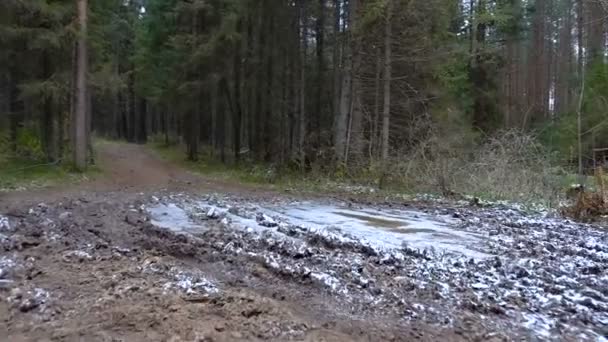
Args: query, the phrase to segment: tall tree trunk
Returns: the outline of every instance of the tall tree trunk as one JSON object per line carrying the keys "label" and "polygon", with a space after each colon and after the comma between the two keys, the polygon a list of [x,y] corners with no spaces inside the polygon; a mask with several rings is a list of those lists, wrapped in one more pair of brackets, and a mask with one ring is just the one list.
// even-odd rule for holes
{"label": "tall tree trunk", "polygon": [[137,111],[137,107],[135,89],[135,83],[134,66],[131,66],[128,78],[127,85],[127,142],[136,142],[137,128],[138,125],[136,115]]}
{"label": "tall tree trunk", "polygon": [[87,163],[90,165],[94,165],[95,163],[93,147],[92,138],[92,126],[93,122],[92,117],[93,113],[92,106],[92,99],[93,99],[91,86],[87,84],[86,91],[86,115],[85,122],[87,133],[86,131],[87,157]]}
{"label": "tall tree trunk", "polygon": [[268,38],[267,45],[265,48],[268,60],[266,67],[266,100],[265,115],[263,119],[263,137],[264,153],[263,157],[265,162],[270,162],[272,158],[274,146],[273,147],[274,121],[274,105],[275,103],[273,95],[274,77],[274,55],[273,51],[276,43],[276,32],[275,28],[276,22],[276,18],[272,7],[267,18],[269,22],[268,27]]}
{"label": "tall tree trunk", "polygon": [[10,149],[14,156],[17,152],[17,145],[18,135],[19,119],[20,113],[18,113],[19,107],[18,93],[17,82],[16,78],[13,74],[9,81],[9,100],[8,98],[9,106],[9,115],[10,134],[9,132]]}
{"label": "tall tree trunk", "polygon": [[546,107],[544,101],[546,97],[545,80],[546,57],[545,30],[546,27],[545,22],[547,13],[545,1],[537,1],[535,4],[535,9],[532,21],[532,45],[530,50],[530,54],[528,87],[528,104],[530,113],[533,114],[532,118],[536,120],[545,116]]}
{"label": "tall tree trunk", "polygon": [[587,56],[589,65],[601,59],[604,55],[606,43],[605,37],[606,23],[608,22],[607,13],[602,3],[603,0],[584,0],[586,4],[588,16],[587,21],[587,44],[588,54]]}
{"label": "tall tree trunk", "polygon": [[384,93],[383,114],[382,137],[382,160],[385,164],[388,160],[389,150],[390,117],[391,103],[391,84],[392,72],[391,68],[392,58],[392,20],[393,2],[392,0],[388,0],[386,12],[385,35],[384,43],[385,45],[384,68]]}
{"label": "tall tree trunk", "polygon": [[[360,162],[363,152],[363,113],[361,93],[362,55],[362,41],[361,34],[356,33],[351,42],[352,46],[351,50],[352,58],[351,81],[350,121],[349,128],[347,134],[347,141],[345,159],[346,163],[356,164]],[[351,10],[350,26],[356,27],[359,16],[359,0],[350,0]]]}
{"label": "tall tree trunk", "polygon": [[351,108],[352,96],[353,50],[352,48],[354,16],[353,5],[354,2],[350,2],[348,12],[348,30],[345,34],[345,38],[343,44],[343,57],[341,71],[340,101],[336,121],[334,138],[335,154],[335,159],[338,164],[344,164],[346,155],[347,135],[348,134]]}
{"label": "tall tree trunk", "polygon": [[564,6],[567,9],[562,13],[561,24],[559,31],[559,50],[556,74],[557,72],[555,104],[555,113],[558,115],[570,110],[570,80],[572,73],[572,27],[571,0],[565,0]]}
{"label": "tall tree trunk", "polygon": [[300,43],[299,14],[297,14],[292,16],[292,20],[290,32],[290,40],[291,44],[287,47],[289,59],[287,63],[289,68],[288,79],[289,95],[288,93],[290,107],[288,111],[289,142],[288,147],[289,156],[293,161],[299,157],[295,154],[300,152],[295,145],[297,118],[298,120],[299,104],[298,100],[299,92],[299,73],[298,62],[300,54]]}
{"label": "tall tree trunk", "polygon": [[[42,139],[42,146],[45,153],[46,159],[49,163],[55,162],[56,155],[55,154],[55,146],[54,127],[53,98],[51,94],[44,94],[44,97],[42,107],[42,123],[41,127]],[[51,61],[49,53],[45,51],[42,57],[43,73],[43,77],[46,81],[52,76]]]}
{"label": "tall tree trunk", "polygon": [[506,82],[505,97],[506,105],[504,111],[504,125],[507,129],[513,127],[517,121],[516,119],[521,113],[521,102],[522,92],[520,88],[520,74],[519,65],[521,64],[520,57],[520,51],[521,41],[519,25],[522,20],[520,0],[510,0],[509,3],[512,9],[512,16],[509,21],[509,27],[507,32],[506,43],[507,57],[506,64]]}
{"label": "tall tree trunk", "polygon": [[165,146],[169,146],[170,142],[169,135],[169,111],[166,105],[165,104],[161,104],[161,112],[162,110],[161,117],[161,129],[164,135],[165,145]]}
{"label": "tall tree trunk", "polygon": [[218,99],[216,103],[217,107],[217,117],[216,115],[217,123],[216,127],[217,131],[216,136],[219,144],[220,152],[220,159],[222,163],[226,163],[225,155],[225,151],[226,121],[226,101],[222,100],[221,91],[222,93],[221,86],[218,82],[216,89],[216,95]]}
{"label": "tall tree trunk", "polygon": [[[233,80],[234,96],[234,107],[232,124],[233,122],[233,145],[235,162],[238,163],[240,158],[241,140],[242,109],[241,96],[241,53],[242,45],[240,39],[235,45],[233,68],[234,82]],[[237,32],[241,32],[242,28],[242,19],[239,19],[237,25]]]}
{"label": "tall tree trunk", "polygon": [[323,81],[325,69],[324,49],[325,7],[325,0],[318,0],[318,11],[316,25],[316,43],[317,71],[316,97],[315,102],[315,125],[314,130],[316,137],[316,147],[320,146],[321,131],[323,120],[323,107],[324,81]]}
{"label": "tall tree trunk", "polygon": [[86,159],[87,151],[87,131],[86,122],[87,100],[87,84],[88,58],[87,39],[88,7],[87,0],[77,0],[79,30],[78,41],[77,64],[76,101],[74,121],[75,133],[73,144],[74,158],[74,162],[76,169],[82,171],[86,169],[87,163]]}
{"label": "tall tree trunk", "polygon": [[[264,120],[265,106],[267,106],[264,90],[266,85],[264,64],[266,60],[267,46],[266,47],[267,32],[266,28],[268,20],[260,16],[258,47],[258,58],[256,86],[256,106],[254,122],[254,154],[259,157],[262,154],[264,133],[263,130],[265,125]],[[268,7],[266,3],[269,0],[260,0],[260,12],[263,14]]]}
{"label": "tall tree trunk", "polygon": [[472,45],[473,53],[470,62],[470,76],[473,86],[473,112],[472,119],[473,127],[482,131],[490,131],[493,127],[495,110],[491,94],[496,90],[491,78],[490,73],[493,66],[490,62],[491,55],[487,50],[486,41],[486,37],[488,30],[488,25],[486,16],[487,10],[486,0],[479,0],[475,12],[476,18],[473,22],[477,22],[473,30],[474,38]]}
{"label": "tall tree trunk", "polygon": [[299,123],[298,146],[300,167],[304,168],[305,164],[306,156],[304,143],[307,132],[306,127],[306,72],[307,46],[308,42],[307,33],[307,23],[306,2],[303,0],[299,0],[300,21],[299,25],[300,29],[300,70],[299,103]]}
{"label": "tall tree trunk", "polygon": [[141,144],[145,144],[147,141],[147,131],[148,103],[144,97],[139,97],[139,104],[138,113],[139,111],[138,120],[138,126],[137,143]]}
{"label": "tall tree trunk", "polygon": [[583,0],[577,0],[577,73],[579,78],[582,78],[584,70],[583,71],[584,61],[584,48],[585,44],[584,39],[584,13]]}
{"label": "tall tree trunk", "polygon": [[376,65],[376,70],[374,82],[374,99],[373,116],[371,124],[371,131],[369,145],[369,157],[371,162],[378,156],[378,152],[381,148],[378,147],[382,145],[381,144],[378,137],[379,124],[380,116],[380,104],[381,88],[382,84],[381,79],[383,74],[384,68],[383,57],[382,59],[383,52],[381,48],[377,48]]}
{"label": "tall tree trunk", "polygon": [[246,55],[245,72],[246,102],[247,106],[246,121],[248,145],[250,151],[252,151],[254,147],[254,116],[255,112],[254,103],[254,87],[255,83],[254,78],[254,66],[252,62],[254,58],[255,51],[254,40],[255,40],[253,26],[253,19],[251,14],[249,14],[247,20],[247,35],[246,48],[247,52]]}
{"label": "tall tree trunk", "polygon": [[339,113],[341,93],[341,41],[340,37],[341,33],[340,28],[340,24],[342,16],[341,14],[342,6],[341,0],[334,0],[334,25],[333,32],[334,36],[333,43],[333,80],[332,103],[332,118],[333,122],[332,127],[332,134],[334,146],[336,142],[336,136],[338,120],[340,116]]}

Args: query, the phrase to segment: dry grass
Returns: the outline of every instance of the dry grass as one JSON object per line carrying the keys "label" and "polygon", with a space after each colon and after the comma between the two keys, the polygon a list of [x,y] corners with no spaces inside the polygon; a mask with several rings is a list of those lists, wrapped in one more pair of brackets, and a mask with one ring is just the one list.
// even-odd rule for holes
{"label": "dry grass", "polygon": [[586,221],[594,221],[607,215],[608,215],[608,204],[606,201],[606,192],[604,172],[602,167],[597,167],[594,173],[596,186],[596,189],[592,191],[587,191],[584,187],[580,186],[576,188],[571,189],[569,196],[574,198],[572,204],[562,208],[562,214],[577,220]]}
{"label": "dry grass", "polygon": [[487,139],[480,145],[467,144],[466,138],[457,136],[449,138],[433,135],[414,149],[401,153],[401,157],[392,163],[391,180],[396,183],[403,184],[414,192],[423,192],[440,193],[446,196],[471,195],[489,199],[525,202],[533,201],[555,206],[564,193],[563,179],[567,172],[561,168],[555,166],[548,151],[540,144],[534,136],[517,131],[505,131]]}

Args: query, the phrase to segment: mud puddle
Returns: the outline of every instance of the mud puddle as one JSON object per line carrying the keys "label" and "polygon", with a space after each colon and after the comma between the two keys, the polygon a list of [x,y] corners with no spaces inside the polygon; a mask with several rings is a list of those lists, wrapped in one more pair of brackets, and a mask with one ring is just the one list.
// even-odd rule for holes
{"label": "mud puddle", "polygon": [[370,207],[355,208],[333,204],[323,204],[311,202],[287,203],[276,205],[263,204],[258,207],[240,208],[236,210],[230,210],[202,200],[189,207],[181,207],[173,203],[165,204],[158,204],[147,209],[151,215],[153,224],[179,232],[199,232],[206,229],[204,225],[196,223],[198,217],[209,218],[219,215],[239,224],[243,229],[260,230],[260,224],[254,219],[256,214],[262,213],[282,224],[302,226],[315,231],[330,231],[355,237],[381,249],[399,249],[405,246],[422,250],[429,249],[441,253],[456,254],[477,259],[485,259],[493,255],[479,250],[481,235],[456,229],[456,221],[447,215],[430,215],[420,211],[410,210],[381,210]]}
{"label": "mud puddle", "polygon": [[276,209],[290,222],[306,226],[316,229],[325,229],[329,227],[336,227],[344,232],[383,248],[391,249],[406,246],[419,249],[435,249],[439,252],[455,253],[478,259],[490,257],[490,254],[479,252],[474,246],[479,244],[480,236],[455,229],[456,222],[446,215],[430,215],[420,211],[408,210],[380,210],[368,207],[354,208],[343,207],[336,205],[321,205],[313,203],[303,203]]}

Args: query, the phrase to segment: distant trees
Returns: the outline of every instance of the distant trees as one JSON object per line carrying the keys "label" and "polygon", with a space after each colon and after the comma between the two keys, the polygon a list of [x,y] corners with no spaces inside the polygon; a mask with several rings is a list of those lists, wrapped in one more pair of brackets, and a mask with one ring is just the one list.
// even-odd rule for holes
{"label": "distant trees", "polygon": [[309,168],[358,172],[378,163],[388,165],[391,159],[416,148],[432,134],[468,131],[473,136],[487,136],[504,127],[538,131],[570,160],[577,136],[573,132],[583,73],[588,73],[586,98],[580,111],[584,150],[606,142],[608,131],[601,123],[608,106],[602,99],[606,72],[607,8],[601,0],[470,0],[464,1],[352,0],[101,0],[88,3],[88,28],[82,20],[85,0],[38,0],[0,2],[0,109],[5,114],[0,119],[13,153],[20,153],[19,139],[26,131],[36,129],[41,155],[50,162],[64,160],[66,146],[71,146],[74,161],[80,169],[87,163],[88,127],[103,135],[143,144],[153,135],[168,143],[183,142],[189,159],[195,160],[204,152],[228,162],[246,159]]}

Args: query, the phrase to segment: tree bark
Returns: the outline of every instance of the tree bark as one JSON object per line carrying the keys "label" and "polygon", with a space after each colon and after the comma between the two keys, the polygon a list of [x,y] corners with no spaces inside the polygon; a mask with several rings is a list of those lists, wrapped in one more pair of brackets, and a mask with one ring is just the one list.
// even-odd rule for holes
{"label": "tree bark", "polygon": [[88,7],[87,0],[77,0],[79,30],[77,56],[77,71],[76,94],[76,100],[74,121],[75,135],[73,145],[75,168],[80,171],[84,171],[87,166],[86,156],[87,154],[87,131],[86,122],[87,100],[86,94],[87,90],[88,57],[87,40]]}
{"label": "tree bark", "polygon": [[[362,69],[362,34],[358,32],[354,32],[354,36],[351,42],[352,46],[351,51],[352,56],[351,83],[350,120],[349,129],[347,133],[347,142],[345,160],[347,163],[360,165],[364,150],[363,145],[364,132],[363,131],[363,112],[361,91],[362,91],[361,83]],[[351,18],[350,24],[353,28],[357,28],[357,22],[359,18],[359,0],[350,0],[351,10]]]}
{"label": "tree bark", "polygon": [[384,65],[382,56],[383,54],[381,48],[377,49],[376,63],[376,67],[374,83],[374,99],[373,116],[371,124],[371,131],[369,145],[369,157],[371,163],[378,156],[379,146],[381,146],[378,132],[379,128],[380,112],[380,104],[381,88],[382,84],[381,80],[383,73],[384,69]]}
{"label": "tree bark", "polygon": [[[233,122],[233,142],[235,163],[238,163],[240,158],[241,142],[241,127],[242,115],[241,92],[241,51],[242,47],[240,39],[235,45],[233,68],[234,82],[233,80],[234,96],[234,108],[232,124]],[[241,32],[242,26],[242,19],[239,19],[237,25],[237,32]]]}
{"label": "tree bark", "polygon": [[[56,156],[54,131],[54,117],[53,98],[51,94],[43,94],[44,97],[42,107],[42,125],[41,129],[42,137],[42,145],[46,158],[47,162],[52,163],[56,161]],[[49,53],[45,51],[42,56],[43,72],[43,77],[46,81],[52,76],[51,61]]]}
{"label": "tree bark", "polygon": [[[254,123],[254,146],[253,150],[255,155],[259,157],[262,154],[264,133],[263,131],[264,127],[264,121],[265,106],[267,105],[265,95],[265,80],[264,63],[266,60],[266,37],[267,39],[266,24],[267,20],[262,19],[262,16],[260,16],[257,60],[256,94],[256,105]],[[265,3],[269,0],[260,0],[260,11],[262,14],[267,7]]]}
{"label": "tree bark", "polygon": [[346,148],[351,108],[352,96],[352,79],[353,59],[352,42],[354,33],[353,31],[354,19],[353,3],[350,3],[348,14],[348,32],[345,32],[345,38],[343,44],[343,57],[342,66],[340,69],[341,78],[339,107],[335,127],[334,141],[335,153],[335,159],[338,165],[344,164],[346,156]]}
{"label": "tree bark", "polygon": [[324,33],[325,21],[325,0],[318,0],[318,11],[316,25],[316,43],[317,71],[317,78],[315,106],[315,124],[314,131],[316,134],[316,146],[320,145],[321,132],[323,113],[323,107],[324,81],[323,81],[325,69],[324,48],[324,39],[325,31]]}
{"label": "tree bark", "polygon": [[9,132],[10,148],[11,152],[12,152],[14,156],[17,152],[18,128],[19,126],[18,99],[18,94],[17,81],[13,74],[9,81],[9,100],[8,98],[9,106],[9,115],[10,134]]}
{"label": "tree bark", "polygon": [[247,109],[246,116],[247,138],[248,146],[250,151],[253,151],[254,147],[254,118],[255,112],[254,103],[254,73],[253,62],[255,50],[254,39],[255,41],[252,15],[250,14],[247,18],[247,33],[246,54],[245,73],[246,101]]}
{"label": "tree bark", "polygon": [[340,70],[341,66],[341,58],[340,54],[341,50],[340,38],[341,4],[341,0],[334,0],[334,23],[333,32],[334,36],[333,43],[333,91],[332,104],[333,132],[335,135],[339,106],[340,102],[341,76]]}
{"label": "tree bark", "polygon": [[585,44],[584,39],[584,13],[583,0],[577,0],[577,72],[580,79],[584,72],[583,68],[584,64],[584,48]]}
{"label": "tree bark", "polygon": [[139,97],[138,120],[138,126],[137,143],[141,144],[145,144],[147,141],[147,132],[148,102],[144,97]]}
{"label": "tree bark", "polygon": [[305,138],[307,133],[306,128],[306,70],[307,48],[307,23],[306,2],[303,0],[299,0],[300,22],[300,67],[300,76],[299,99],[299,125],[298,146],[300,167],[303,168],[305,164],[306,155],[305,150]]}
{"label": "tree bark", "polygon": [[601,2],[602,0],[584,0],[588,10],[587,27],[587,33],[588,65],[600,60],[604,53],[606,44],[605,35],[605,26],[607,21],[607,14]]}
{"label": "tree bark", "polygon": [[382,154],[381,158],[384,164],[387,162],[389,153],[390,118],[391,102],[391,89],[392,67],[392,20],[393,2],[392,0],[388,0],[386,12],[385,33],[385,38],[384,42],[385,46],[384,67],[384,92],[383,113],[382,136]]}
{"label": "tree bark", "polygon": [[557,71],[555,106],[555,113],[558,114],[567,112],[570,108],[570,90],[569,83],[572,73],[572,29],[571,0],[565,0],[564,5],[566,9],[562,15],[559,36],[559,53],[556,73]]}

